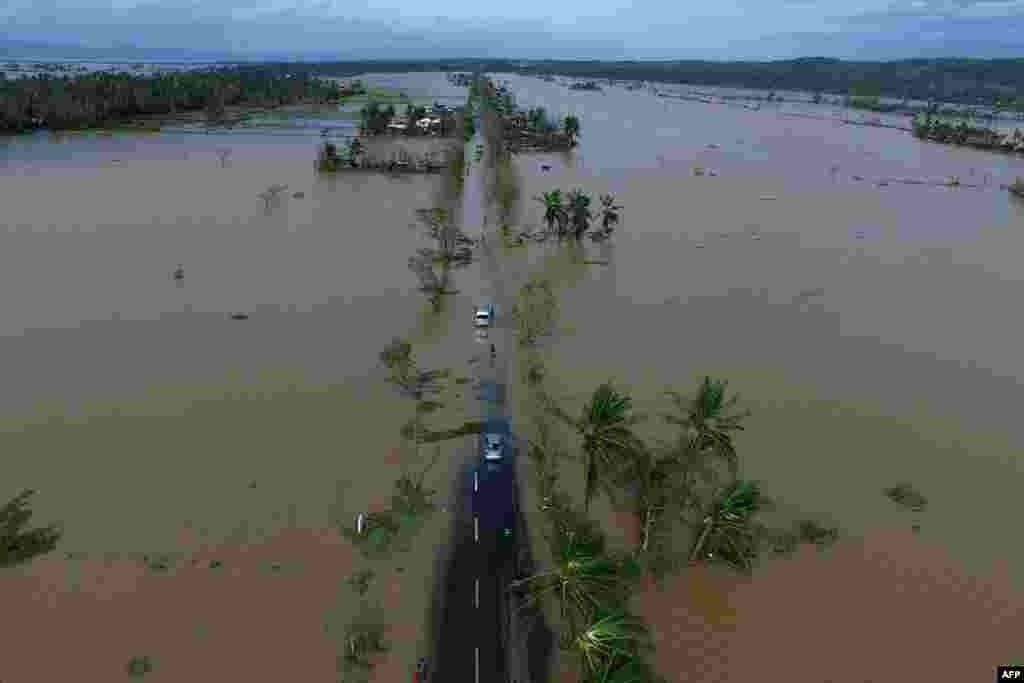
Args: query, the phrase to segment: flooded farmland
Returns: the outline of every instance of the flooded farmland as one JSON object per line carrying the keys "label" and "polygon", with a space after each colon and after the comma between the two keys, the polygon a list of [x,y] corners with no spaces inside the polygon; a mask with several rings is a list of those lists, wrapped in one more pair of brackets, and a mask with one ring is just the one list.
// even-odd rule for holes
{"label": "flooded farmland", "polygon": [[[528,198],[550,189],[581,187],[594,196],[611,190],[624,208],[622,226],[611,243],[584,246],[582,253],[547,245],[522,258],[557,283],[567,332],[550,349],[553,383],[572,406],[609,376],[629,387],[642,413],[666,408],[658,395],[667,385],[689,391],[705,373],[726,378],[754,412],[738,442],[744,471],[798,513],[828,518],[850,536],[831,551],[775,561],[748,580],[699,569],[638,597],[639,609],[656,631],[658,668],[673,680],[732,681],[760,672],[771,680],[818,681],[829,657],[857,642],[859,666],[830,674],[829,681],[892,680],[892,671],[921,670],[923,654],[937,647],[954,653],[925,667],[938,681],[990,676],[994,665],[1022,657],[1024,551],[1008,542],[1017,524],[1011,501],[1024,480],[1024,434],[1013,415],[1024,394],[1023,330],[1015,313],[1024,291],[1024,269],[1016,256],[1024,247],[1024,206],[997,186],[1024,172],[1024,160],[924,144],[899,131],[855,127],[691,102],[670,102],[616,88],[584,93],[513,75],[505,76],[521,106],[580,116],[583,140],[575,155],[519,159]],[[881,493],[895,481],[911,481],[932,500],[925,512],[908,516]],[[885,177],[984,177],[989,186],[975,189],[872,183]],[[534,201],[524,220],[539,226],[543,207]],[[718,173],[695,177],[695,166]]]}
{"label": "flooded farmland", "polygon": [[[413,406],[384,382],[377,355],[396,336],[410,338],[422,367],[464,369],[477,344],[450,324],[473,298],[449,297],[441,311],[430,307],[406,261],[425,241],[413,211],[434,206],[445,191],[440,176],[314,175],[318,133],[282,136],[276,130],[221,133],[10,138],[0,148],[3,317],[0,330],[7,379],[0,401],[0,443],[5,454],[0,493],[5,501],[25,487],[37,490],[32,506],[38,523],[63,522],[65,532],[55,553],[0,575],[0,602],[9,616],[0,627],[0,679],[43,683],[77,676],[98,680],[122,678],[130,661],[152,662],[147,680],[278,680],[296,676],[332,681],[353,619],[375,619],[385,624],[392,649],[376,663],[380,681],[404,677],[424,650],[435,546],[449,533],[446,509],[440,506],[406,553],[383,559],[364,559],[338,531],[352,527],[355,513],[387,508],[396,477],[419,473],[427,459],[406,453],[399,429],[413,417]],[[461,425],[465,418],[459,387],[427,422],[437,428]],[[428,472],[426,484],[446,493],[450,474],[443,458]],[[360,572],[374,573],[366,597],[355,593],[348,580]],[[272,203],[258,197],[271,185],[287,186]]]}
{"label": "flooded farmland", "polygon": [[[615,193],[624,215],[613,242],[576,249],[547,244],[507,251],[505,272],[519,282],[539,270],[557,284],[566,332],[550,350],[549,368],[568,404],[611,377],[629,386],[641,410],[655,411],[665,385],[688,390],[704,372],[725,377],[755,411],[738,443],[746,472],[796,511],[827,517],[850,536],[833,549],[774,561],[748,579],[700,569],[637,596],[638,607],[656,632],[658,668],[674,681],[740,681],[758,664],[780,680],[819,682],[821,666],[857,647],[859,664],[830,678],[835,683],[892,680],[912,668],[952,682],[991,675],[991,668],[1023,657],[1024,563],[1012,501],[1024,482],[1024,430],[1014,418],[1024,394],[1024,335],[1017,310],[1024,299],[1024,205],[997,187],[1024,172],[1024,160],[921,143],[908,134],[660,98],[618,88],[586,93],[514,75],[501,75],[523,105],[581,117],[581,146],[569,155],[519,156],[525,227],[541,223],[541,206],[529,198],[556,187]],[[482,286],[473,267],[460,272],[441,312],[430,309],[405,263],[421,240],[412,212],[440,203],[441,177],[314,176],[315,135],[227,134],[15,139],[0,144],[0,289],[6,381],[0,395],[0,443],[6,456],[0,497],[35,487],[37,517],[67,525],[58,551],[0,579],[0,599],[23,623],[0,637],[15,653],[0,674],[18,681],[116,677],[134,655],[154,656],[153,680],[276,680],[300,669],[313,678],[332,675],[342,625],[356,607],[343,578],[361,563],[335,529],[382,502],[400,468],[398,431],[412,409],[383,383],[376,355],[393,336],[410,336],[426,367],[462,367],[478,349],[469,332],[469,310]],[[409,611],[380,681],[406,676],[417,652],[415,620],[425,614],[430,567],[409,566],[402,579],[391,565],[379,565],[383,609]],[[442,73],[366,77],[419,97],[452,95]],[[895,507],[881,492],[898,481],[912,481],[931,501],[926,511],[912,515]],[[976,189],[873,183],[879,178],[955,176],[985,185]],[[137,557],[154,553],[179,553],[173,573],[147,574]],[[269,211],[257,195],[273,183],[289,187]],[[434,528],[413,551],[421,565],[438,535]],[[105,609],[116,613],[108,633],[89,625]],[[216,148],[231,147],[230,163],[220,163]],[[697,178],[694,166],[717,171]]]}

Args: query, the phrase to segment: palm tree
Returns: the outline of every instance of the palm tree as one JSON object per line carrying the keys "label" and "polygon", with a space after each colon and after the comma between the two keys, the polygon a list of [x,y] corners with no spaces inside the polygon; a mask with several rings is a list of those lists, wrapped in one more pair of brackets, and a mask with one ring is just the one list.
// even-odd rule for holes
{"label": "palm tree", "polygon": [[758,541],[752,518],[764,505],[763,497],[756,483],[740,480],[731,484],[713,501],[701,523],[701,532],[694,545],[690,557],[691,562],[701,559],[721,559],[734,568],[743,571],[749,571],[752,567],[752,561],[756,558]]}
{"label": "palm tree", "polygon": [[570,146],[576,146],[580,130],[580,120],[574,115],[567,115],[564,119],[563,125],[565,133],[569,140]]}
{"label": "palm tree", "polygon": [[655,450],[648,447],[637,452],[629,466],[624,479],[635,482],[637,486],[635,509],[640,527],[640,551],[646,553],[649,549],[656,525],[669,505],[672,494],[668,486],[669,481],[683,468],[683,464],[670,449]]}
{"label": "palm tree", "polygon": [[725,462],[734,478],[738,471],[738,458],[731,433],[743,430],[742,421],[750,415],[749,411],[740,411],[736,408],[740,396],[726,397],[727,380],[713,380],[706,376],[694,397],[686,398],[677,392],[670,390],[665,392],[675,406],[675,412],[662,415],[666,421],[683,428],[683,442],[699,457],[709,454],[717,456]]}
{"label": "palm tree", "polygon": [[567,198],[569,219],[572,225],[575,238],[580,239],[589,228],[593,215],[590,209],[591,197],[579,189],[574,189],[568,193]]}
{"label": "palm tree", "polygon": [[623,603],[627,595],[627,586],[621,571],[621,562],[593,553],[590,547],[570,541],[562,546],[561,555],[553,569],[513,582],[510,589],[525,591],[526,597],[525,606],[534,606],[542,602],[548,595],[558,597],[561,616],[570,634],[573,638],[594,612],[609,604],[618,605]]}
{"label": "palm tree", "polygon": [[583,439],[582,449],[585,463],[585,487],[584,491],[585,509],[589,509],[590,502],[599,485],[609,487],[613,477],[622,473],[638,452],[642,451],[643,445],[631,428],[640,420],[638,416],[631,414],[632,406],[631,397],[621,393],[608,381],[598,387],[583,408],[582,417],[575,419],[562,412],[551,402],[550,407],[555,414],[577,430]]}
{"label": "palm tree", "polygon": [[620,220],[619,212],[623,208],[615,204],[615,197],[611,194],[604,194],[600,196],[602,217],[602,228],[606,233],[610,233]]}
{"label": "palm tree", "polygon": [[584,677],[599,680],[616,680],[609,678],[617,665],[622,666],[637,658],[639,649],[648,644],[649,633],[642,621],[620,609],[598,611],[594,615],[594,620],[583,630],[574,636],[573,645],[581,659]]}
{"label": "palm tree", "polygon": [[535,197],[535,200],[541,202],[545,208],[544,220],[548,227],[549,233],[557,223],[559,227],[559,233],[561,233],[564,225],[568,222],[568,216],[566,209],[563,205],[561,190],[556,189],[549,192],[543,193],[541,197]]}

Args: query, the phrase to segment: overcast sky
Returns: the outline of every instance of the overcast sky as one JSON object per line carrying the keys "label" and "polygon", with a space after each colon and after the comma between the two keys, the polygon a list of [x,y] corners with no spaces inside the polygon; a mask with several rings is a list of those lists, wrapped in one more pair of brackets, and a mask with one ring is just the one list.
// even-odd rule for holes
{"label": "overcast sky", "polygon": [[486,2],[451,0],[439,3],[405,0],[156,0],[2,0],[0,18],[7,39],[105,47],[119,45],[260,54],[370,58],[441,58],[462,57],[649,59],[777,59],[801,56],[822,56],[873,60],[927,56],[1024,57],[1024,0],[819,0],[589,0]]}

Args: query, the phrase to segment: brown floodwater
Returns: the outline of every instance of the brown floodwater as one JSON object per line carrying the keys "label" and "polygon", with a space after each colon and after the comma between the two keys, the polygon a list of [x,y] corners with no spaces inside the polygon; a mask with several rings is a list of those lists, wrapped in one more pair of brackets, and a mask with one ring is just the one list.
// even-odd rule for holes
{"label": "brown floodwater", "polygon": [[[796,511],[838,523],[850,538],[830,552],[774,562],[749,580],[686,577],[643,611],[661,639],[721,643],[726,655],[683,658],[665,644],[657,657],[663,672],[683,681],[699,666],[706,680],[742,680],[756,661],[785,661],[783,647],[804,641],[799,667],[777,673],[778,680],[886,681],[913,665],[933,642],[982,677],[1024,653],[1002,605],[1020,605],[1024,560],[1012,501],[1024,482],[1024,433],[1013,410],[1024,398],[1020,301],[1024,300],[1024,206],[995,186],[1024,171],[1021,160],[922,143],[903,133],[678,101],[617,89],[590,94],[515,76],[507,78],[521,104],[581,116],[583,137],[572,155],[520,156],[524,226],[540,224],[540,205],[528,199],[554,187],[616,193],[624,220],[612,243],[574,248],[549,245],[506,250],[502,270],[515,285],[539,270],[559,284],[565,331],[551,349],[555,387],[571,402],[610,376],[628,385],[642,410],[654,410],[665,385],[689,389],[704,372],[727,377],[755,412],[740,442],[745,471]],[[400,467],[387,459],[410,408],[383,385],[376,354],[394,335],[412,336],[425,366],[462,368],[480,348],[470,333],[469,312],[486,288],[474,267],[454,273],[455,294],[434,312],[405,261],[423,241],[412,211],[442,203],[443,177],[317,176],[312,172],[317,140],[248,134],[13,140],[0,145],[0,293],[5,314],[0,322],[6,381],[0,395],[0,444],[6,454],[2,496],[37,487],[39,521],[64,520],[68,530],[60,552],[130,553],[176,550],[186,521],[230,560],[239,542],[272,544],[282,528],[321,529],[379,504]],[[43,595],[63,576],[68,621],[81,630],[105,604],[74,562],[59,556],[18,577]],[[117,606],[125,625],[192,595],[198,606],[226,588],[183,573],[179,590],[155,583],[144,601]],[[231,627],[261,651],[278,641],[280,630],[250,631],[265,579],[255,577],[233,600]],[[341,566],[342,552],[297,535],[272,553]],[[985,178],[987,190],[869,183],[877,177]],[[924,513],[902,512],[881,489],[908,480],[930,499]],[[817,674],[811,663],[855,647],[863,663],[830,679]],[[97,676],[147,651],[145,642],[92,655]],[[160,653],[157,669],[212,681],[228,669],[211,667],[205,677]],[[206,626],[174,611],[156,641]],[[273,183],[290,187],[268,212],[257,194]],[[310,658],[310,675],[327,670],[330,640]],[[134,569],[117,566],[110,585],[135,585]],[[274,668],[258,657],[242,673],[253,681]],[[34,681],[29,659],[16,662],[17,679]],[[43,631],[29,629],[1,641],[20,645]],[[222,169],[215,148],[232,146],[231,164]],[[40,601],[20,600],[19,614],[39,610]],[[717,177],[691,175],[696,164],[719,172]],[[953,665],[942,680],[965,680]],[[411,659],[388,663],[396,675]],[[184,282],[170,278],[181,263]]]}
{"label": "brown floodwater", "polygon": [[[0,148],[0,240],[0,290],[5,312],[0,327],[6,381],[0,396],[0,440],[5,456],[0,498],[8,499],[23,488],[36,488],[34,520],[64,523],[64,536],[53,554],[0,575],[0,600],[8,617],[0,627],[0,678],[41,683],[77,676],[98,680],[123,677],[130,657],[152,656],[154,680],[280,680],[285,670],[319,678],[335,676],[344,628],[362,609],[345,578],[364,567],[377,573],[367,603],[380,609],[393,649],[378,662],[380,681],[405,677],[426,645],[434,547],[447,536],[447,517],[441,509],[407,556],[374,562],[355,556],[336,530],[351,525],[354,513],[387,508],[395,477],[426,460],[400,455],[399,429],[412,415],[412,405],[384,384],[377,353],[395,336],[410,337],[423,368],[452,368],[464,376],[479,347],[468,331],[476,276],[472,268],[454,274],[454,285],[467,293],[447,297],[440,311],[429,306],[406,262],[425,241],[413,211],[437,205],[447,197],[443,176],[386,177],[362,173],[318,178],[313,170],[318,136],[261,136],[246,134],[36,137],[7,140]],[[476,403],[460,384],[427,423],[435,428],[460,426]],[[444,458],[428,475],[427,485],[447,492],[450,470]],[[172,555],[170,571],[146,570],[145,555]],[[258,195],[274,183],[289,186],[268,209]],[[223,168],[216,151],[221,146],[233,151]],[[180,263],[185,275],[179,283],[171,275]]]}
{"label": "brown floodwater", "polygon": [[[540,272],[559,285],[564,331],[550,348],[551,385],[571,404],[609,377],[629,388],[642,412],[664,408],[658,393],[668,386],[690,390],[704,373],[726,377],[754,412],[738,442],[746,476],[760,480],[789,512],[839,524],[848,538],[833,550],[772,562],[748,580],[685,575],[656,596],[640,593],[640,610],[656,630],[659,669],[673,680],[739,681],[763,670],[770,680],[892,681],[930,655],[936,681],[991,677],[994,666],[1024,657],[1018,614],[1024,604],[1024,549],[1012,542],[1019,522],[1012,503],[1024,482],[1024,430],[1014,415],[1024,396],[1024,333],[1018,312],[1024,292],[1024,206],[997,186],[1024,172],[1021,159],[923,143],[904,133],[656,98],[615,88],[592,94],[507,75],[520,104],[581,117],[581,146],[573,153],[518,158],[527,199],[554,188],[582,187],[593,196],[612,191],[623,208],[623,222],[611,244],[534,245],[518,252],[506,273]],[[909,481],[930,500],[923,513],[904,512],[882,494],[884,487]],[[876,178],[959,178],[989,186],[977,189],[871,183]],[[523,224],[540,225],[542,206],[528,200]],[[841,670],[823,670],[856,650],[855,662]],[[718,616],[701,616],[701,605],[721,605]],[[717,176],[693,176],[695,165],[717,171]]]}

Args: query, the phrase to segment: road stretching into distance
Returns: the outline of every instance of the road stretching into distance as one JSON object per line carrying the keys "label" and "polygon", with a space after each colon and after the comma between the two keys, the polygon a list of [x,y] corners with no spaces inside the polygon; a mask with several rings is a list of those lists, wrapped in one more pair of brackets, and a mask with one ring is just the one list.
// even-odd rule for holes
{"label": "road stretching into distance", "polygon": [[[457,457],[462,464],[454,504],[454,534],[448,564],[444,572],[439,619],[435,622],[439,630],[429,678],[432,683],[506,683],[509,677],[505,648],[508,621],[506,591],[514,576],[517,543],[515,518],[516,510],[512,438],[506,437],[505,457],[501,463],[484,465],[478,439],[469,439]],[[486,350],[475,369],[482,421],[503,420],[507,423],[508,360],[511,337],[508,325],[511,302],[507,299],[500,264],[493,248],[495,230],[490,239],[480,240],[481,270],[487,291],[480,291],[478,304],[493,303],[496,311],[484,347],[494,344],[498,355],[492,360]],[[469,168],[463,190],[462,229],[470,236],[478,231],[481,237],[496,226],[487,220],[486,189],[494,159],[476,123],[477,133],[466,146],[466,158]],[[484,145],[483,158],[476,160],[476,145]],[[466,311],[466,334],[474,334]]]}

